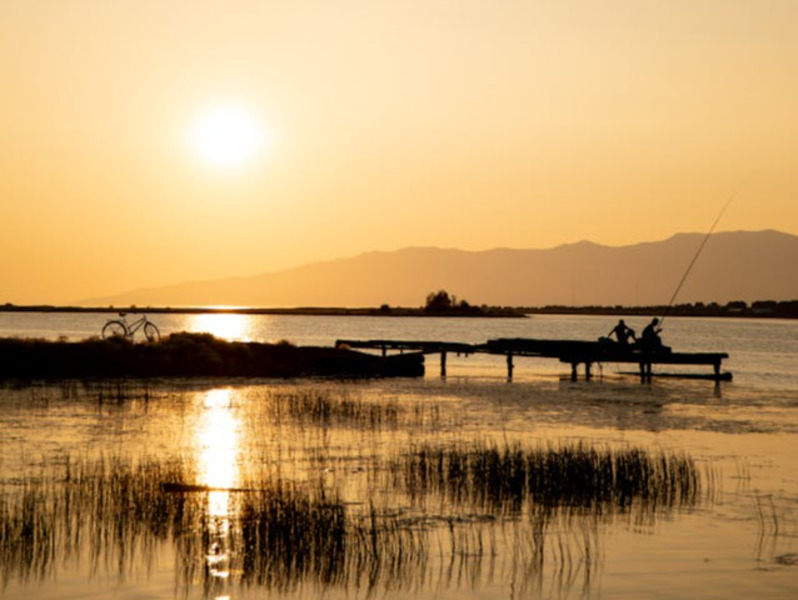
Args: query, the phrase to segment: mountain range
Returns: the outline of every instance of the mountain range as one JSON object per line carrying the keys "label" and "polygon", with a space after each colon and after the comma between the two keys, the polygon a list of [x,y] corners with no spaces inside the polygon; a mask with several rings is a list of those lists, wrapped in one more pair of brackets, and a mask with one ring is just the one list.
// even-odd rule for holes
{"label": "mountain range", "polygon": [[[116,295],[79,301],[83,306],[190,306],[313,307],[422,306],[428,293],[442,289],[472,303],[500,306],[593,305],[661,305],[669,302],[683,277],[688,274],[675,302],[680,303],[798,299],[798,236],[771,230],[754,232],[742,231],[711,234],[701,252],[697,254],[706,234],[682,233],[661,241],[614,247],[584,241],[548,249],[499,249],[468,251],[430,247],[415,247],[386,252],[371,252],[348,258],[317,262],[285,270],[245,277],[195,282],[134,290]],[[687,273],[691,261],[697,257],[693,268]]]}

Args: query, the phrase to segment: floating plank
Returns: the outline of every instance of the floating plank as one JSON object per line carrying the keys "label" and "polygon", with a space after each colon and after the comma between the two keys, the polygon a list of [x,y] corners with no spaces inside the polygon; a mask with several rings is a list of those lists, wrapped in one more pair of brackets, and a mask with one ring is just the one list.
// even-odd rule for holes
{"label": "floating plank", "polygon": [[428,340],[366,340],[338,339],[335,343],[335,348],[366,349],[401,351],[418,351],[426,353],[453,352],[463,354],[471,354],[479,351],[480,347],[474,344]]}
{"label": "floating plank", "polygon": [[255,492],[260,490],[255,489],[218,487],[205,485],[177,483],[175,482],[164,482],[159,485],[162,492],[169,493],[195,493],[218,492],[234,492],[238,493],[245,492]]}
{"label": "floating plank", "polygon": [[[732,381],[733,377],[732,372],[725,371],[718,374],[710,373],[679,373],[657,372],[653,372],[646,377],[667,378],[691,379],[702,380],[727,381]],[[623,371],[619,374],[626,375],[630,375],[639,376],[639,372],[631,371]]]}

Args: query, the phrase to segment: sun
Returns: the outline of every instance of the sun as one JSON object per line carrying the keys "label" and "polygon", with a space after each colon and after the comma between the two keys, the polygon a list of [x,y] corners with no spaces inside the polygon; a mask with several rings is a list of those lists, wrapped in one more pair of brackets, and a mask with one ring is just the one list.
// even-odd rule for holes
{"label": "sun", "polygon": [[219,167],[236,167],[248,163],[256,156],[262,145],[262,132],[259,124],[250,112],[240,107],[227,106],[214,108],[201,115],[194,126],[193,135],[193,144],[200,157],[206,162]]}

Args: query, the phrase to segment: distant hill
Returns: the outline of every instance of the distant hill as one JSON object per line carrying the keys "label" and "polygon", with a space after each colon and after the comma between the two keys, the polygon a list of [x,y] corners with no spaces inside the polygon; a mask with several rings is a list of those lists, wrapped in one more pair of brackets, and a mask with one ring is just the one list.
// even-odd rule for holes
{"label": "distant hill", "polygon": [[[281,271],[251,276],[134,290],[117,295],[83,300],[79,304],[89,306],[178,306],[219,305],[268,307],[327,306],[356,307],[388,304],[392,306],[420,306],[429,292],[444,289],[474,304],[515,306],[574,305],[646,305],[667,304],[703,239],[705,234],[679,234],[662,241],[611,248],[586,241],[543,250],[523,249],[497,249],[474,252],[430,247],[405,249],[389,252],[372,252],[349,258],[319,262]],[[713,233],[677,298],[677,302],[715,302],[798,299],[798,236],[771,231]]]}

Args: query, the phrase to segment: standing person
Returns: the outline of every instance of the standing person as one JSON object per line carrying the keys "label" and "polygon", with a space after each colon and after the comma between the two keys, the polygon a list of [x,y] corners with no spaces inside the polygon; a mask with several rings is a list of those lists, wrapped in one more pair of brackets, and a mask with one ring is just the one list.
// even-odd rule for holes
{"label": "standing person", "polygon": [[622,318],[616,326],[612,329],[608,335],[608,337],[612,337],[614,334],[616,341],[627,346],[630,340],[636,340],[635,332],[625,324],[624,320]]}

